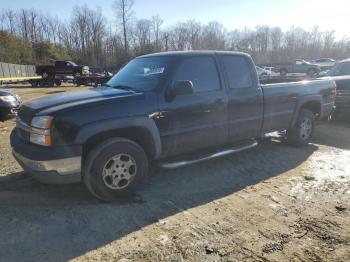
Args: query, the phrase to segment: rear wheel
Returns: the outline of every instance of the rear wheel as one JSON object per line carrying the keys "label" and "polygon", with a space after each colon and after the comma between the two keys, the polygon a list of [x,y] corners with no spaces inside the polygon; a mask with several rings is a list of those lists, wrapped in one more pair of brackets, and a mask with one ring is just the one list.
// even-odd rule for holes
{"label": "rear wheel", "polygon": [[148,162],[147,157],[143,149],[136,143],[130,140],[122,138],[112,138],[114,139],[109,139],[93,148],[88,154],[84,162],[83,175],[83,180],[86,186],[91,193],[98,198],[105,201],[111,201],[116,198],[128,196],[132,195],[147,175],[148,171]]}
{"label": "rear wheel", "polygon": [[61,80],[55,80],[56,87],[57,86],[61,86],[62,83]]}
{"label": "rear wheel", "polygon": [[293,145],[294,146],[302,146],[308,144],[308,143],[312,137],[314,131],[315,123],[315,116],[310,110],[302,109],[299,115],[296,123],[293,128],[288,129],[287,132],[287,137],[289,144]]}
{"label": "rear wheel", "polygon": [[280,71],[280,75],[283,77],[285,77],[287,74],[287,70],[285,69],[281,69]]}
{"label": "rear wheel", "polygon": [[310,69],[309,71],[308,69],[307,75],[312,78],[317,76],[317,71],[314,69]]}

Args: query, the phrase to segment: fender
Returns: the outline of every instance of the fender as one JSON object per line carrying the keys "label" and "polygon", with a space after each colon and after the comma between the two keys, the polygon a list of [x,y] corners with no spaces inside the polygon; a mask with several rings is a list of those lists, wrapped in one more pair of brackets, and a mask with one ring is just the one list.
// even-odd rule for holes
{"label": "fender", "polygon": [[161,154],[161,141],[159,131],[155,123],[152,119],[147,116],[140,116],[138,117],[129,117],[125,118],[109,119],[96,122],[92,123],[82,126],[77,135],[75,139],[75,143],[79,144],[83,144],[91,137],[97,134],[107,131],[123,128],[128,128],[137,127],[146,129],[152,137],[155,147],[155,158],[158,158]]}
{"label": "fender", "polygon": [[298,98],[298,102],[297,102],[294,115],[291,122],[290,127],[292,127],[294,126],[296,122],[302,107],[304,105],[309,102],[319,102],[321,107],[321,113],[322,111],[322,96],[317,94],[318,95],[312,95],[302,96]]}

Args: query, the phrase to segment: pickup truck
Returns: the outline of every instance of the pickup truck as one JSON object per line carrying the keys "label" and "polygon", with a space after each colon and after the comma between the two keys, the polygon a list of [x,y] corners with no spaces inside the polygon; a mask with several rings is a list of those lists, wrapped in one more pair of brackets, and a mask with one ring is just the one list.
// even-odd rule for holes
{"label": "pickup truck", "polygon": [[36,68],[36,73],[41,76],[45,79],[47,78],[51,78],[53,79],[57,76],[62,76],[60,75],[69,76],[74,76],[76,77],[88,73],[89,69],[87,66],[82,66],[78,65],[71,61],[55,61],[54,65],[37,65]]}
{"label": "pickup truck", "polygon": [[347,118],[349,121],[350,117],[350,59],[346,59],[348,60],[343,60],[338,62],[327,72],[327,76],[321,79],[330,79],[336,82],[337,88],[337,92],[335,104],[336,108],[333,116],[336,118],[345,120]]}
{"label": "pickup truck", "polygon": [[292,63],[283,63],[275,64],[273,65],[276,72],[279,72],[281,76],[285,76],[289,73],[307,74],[310,77],[315,77],[320,73],[321,69],[320,65],[310,63],[301,59],[297,59]]}
{"label": "pickup truck", "polygon": [[257,145],[257,139],[273,131],[285,131],[290,144],[300,146],[308,143],[314,131],[316,118],[328,117],[333,110],[335,95],[335,83],[330,80],[321,80],[306,82],[260,85],[253,61],[249,55],[243,53],[211,51],[193,51],[189,52],[169,52],[146,55],[134,59],[122,69],[103,87],[44,97],[24,103],[20,108],[16,126],[11,134],[11,144],[14,156],[25,171],[41,182],[54,184],[61,183],[70,183],[82,181],[93,195],[100,199],[108,201],[118,197],[130,195],[142,182],[147,175],[150,164],[157,164],[164,168],[175,168],[251,148]]}

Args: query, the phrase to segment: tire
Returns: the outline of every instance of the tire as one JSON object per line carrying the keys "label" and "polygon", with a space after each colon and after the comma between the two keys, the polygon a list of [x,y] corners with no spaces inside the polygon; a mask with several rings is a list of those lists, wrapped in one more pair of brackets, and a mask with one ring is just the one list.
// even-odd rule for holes
{"label": "tire", "polygon": [[56,87],[57,86],[61,86],[62,82],[59,80],[55,80]]}
{"label": "tire", "polygon": [[0,107],[0,122],[4,122],[6,119],[6,115],[5,114],[1,109]]}
{"label": "tire", "polygon": [[302,109],[294,126],[294,127],[287,130],[287,139],[289,144],[293,146],[303,146],[308,144],[314,132],[315,126],[315,116],[310,110]]}
{"label": "tire", "polygon": [[287,74],[287,70],[285,69],[281,69],[280,72],[280,76],[281,76],[285,77]]}
{"label": "tire", "polygon": [[38,81],[32,81],[30,82],[32,87],[38,87],[39,85]]}
{"label": "tire", "polygon": [[307,73],[308,76],[312,78],[316,76],[317,76],[317,71],[314,69],[309,69]]}
{"label": "tire", "polygon": [[147,176],[148,172],[148,160],[145,152],[138,144],[130,140],[122,138],[112,138],[100,143],[91,150],[84,161],[83,170],[83,181],[90,193],[101,200],[108,202],[121,197],[131,196]]}

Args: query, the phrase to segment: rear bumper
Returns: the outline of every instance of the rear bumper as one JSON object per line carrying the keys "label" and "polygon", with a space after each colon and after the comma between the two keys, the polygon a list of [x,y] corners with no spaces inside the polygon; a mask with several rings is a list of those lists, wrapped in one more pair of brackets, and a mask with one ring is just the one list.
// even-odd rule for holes
{"label": "rear bumper", "polygon": [[15,129],[11,134],[11,143],[13,155],[14,157],[24,170],[27,173],[40,182],[48,184],[64,184],[80,182],[81,180],[81,150],[79,146],[71,146],[47,148],[34,145],[23,141],[18,138]]}

